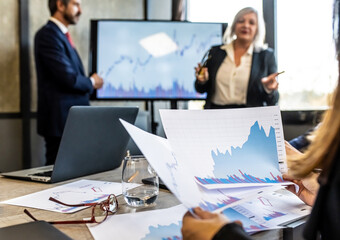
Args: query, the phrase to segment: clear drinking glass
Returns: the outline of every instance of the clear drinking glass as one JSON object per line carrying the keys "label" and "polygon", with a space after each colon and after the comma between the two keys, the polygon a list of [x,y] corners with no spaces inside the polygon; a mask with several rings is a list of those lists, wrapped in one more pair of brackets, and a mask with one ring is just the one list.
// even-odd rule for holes
{"label": "clear drinking glass", "polygon": [[126,156],[123,163],[122,178],[122,191],[124,198],[128,205],[135,207],[144,206],[148,206],[152,204],[156,201],[159,191],[159,180],[157,174],[153,169],[144,156]]}

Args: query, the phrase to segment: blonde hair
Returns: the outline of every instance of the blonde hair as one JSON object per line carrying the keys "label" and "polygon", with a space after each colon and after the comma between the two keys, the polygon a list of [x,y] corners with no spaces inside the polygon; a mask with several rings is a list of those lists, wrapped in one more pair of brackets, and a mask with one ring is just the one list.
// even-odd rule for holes
{"label": "blonde hair", "polygon": [[315,133],[315,137],[310,146],[305,153],[306,154],[296,157],[292,157],[288,158],[288,165],[290,172],[293,176],[298,178],[302,178],[306,176],[310,173],[316,168],[321,168],[323,171],[321,176],[326,179],[331,164],[333,160],[340,148],[340,87],[338,81],[338,86],[335,91],[334,94],[332,106],[325,114],[322,123]]}
{"label": "blonde hair", "polygon": [[224,39],[224,43],[228,44],[229,43],[236,39],[235,29],[236,25],[236,24],[239,20],[241,18],[245,15],[250,13],[254,13],[256,15],[257,19],[257,31],[254,38],[253,42],[255,49],[259,49],[267,47],[264,43],[265,37],[265,26],[264,22],[263,17],[259,15],[258,11],[254,8],[250,7],[246,7],[246,8],[241,9],[235,16],[231,26],[229,24],[226,31],[225,30]]}

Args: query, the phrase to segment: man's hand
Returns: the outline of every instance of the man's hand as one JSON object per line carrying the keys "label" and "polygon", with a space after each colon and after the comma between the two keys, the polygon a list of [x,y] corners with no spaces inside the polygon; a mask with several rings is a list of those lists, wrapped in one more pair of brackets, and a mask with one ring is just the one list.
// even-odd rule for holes
{"label": "man's hand", "polygon": [[103,79],[96,73],[95,73],[90,76],[94,79],[94,83],[93,87],[96,89],[98,89],[102,87],[104,83]]}

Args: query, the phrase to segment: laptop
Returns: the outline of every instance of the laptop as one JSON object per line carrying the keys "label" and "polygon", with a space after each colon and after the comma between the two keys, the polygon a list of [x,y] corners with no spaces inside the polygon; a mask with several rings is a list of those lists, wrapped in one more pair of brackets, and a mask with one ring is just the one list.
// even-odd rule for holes
{"label": "laptop", "polygon": [[1,174],[2,176],[19,179],[27,180],[50,183],[54,183],[96,173],[111,170],[119,167],[126,153],[126,147],[130,137],[119,120],[120,118],[133,124],[136,118],[138,111],[138,107],[114,107],[92,106],[72,106],[69,112],[56,159],[55,164],[53,165],[16,171]]}

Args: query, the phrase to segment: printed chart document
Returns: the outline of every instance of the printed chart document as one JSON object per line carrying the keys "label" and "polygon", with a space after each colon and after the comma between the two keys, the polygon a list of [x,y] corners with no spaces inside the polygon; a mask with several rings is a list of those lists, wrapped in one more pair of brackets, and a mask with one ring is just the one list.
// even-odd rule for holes
{"label": "printed chart document", "polygon": [[121,183],[107,182],[103,181],[87,180],[80,180],[75,182],[63,185],[45,190],[12,199],[1,202],[1,204],[7,204],[28,207],[46,210],[63,213],[72,213],[80,210],[87,207],[70,207],[59,204],[49,200],[50,196],[62,202],[70,204],[76,204],[98,202],[105,200],[110,194],[115,194],[116,196],[122,194],[122,188]]}
{"label": "printed chart document", "polygon": [[264,191],[272,191],[281,188],[281,186],[266,186],[261,188],[257,187],[234,188],[207,190],[197,183],[189,168],[183,164],[183,161],[178,161],[175,154],[172,150],[167,139],[162,138],[146,132],[130,124],[123,120],[121,120],[122,123],[145,156],[151,165],[162,179],[163,181],[171,191],[188,209],[199,206],[203,209],[211,211],[222,211],[224,208],[233,206],[250,197],[254,197]]}
{"label": "printed chart document", "polygon": [[[280,110],[276,107],[270,107],[216,110],[160,110],[163,125],[167,139],[145,132],[122,120],[124,126],[150,163],[168,187],[187,209],[199,206],[205,210],[216,212],[222,212],[232,220],[240,219],[245,224],[249,224],[248,232],[253,232],[268,229],[278,228],[282,223],[306,216],[311,211],[300,199],[282,188],[286,185],[292,183],[283,181],[282,174],[287,171],[285,149]],[[278,192],[282,191],[290,197],[277,199]],[[290,202],[285,209],[286,202]],[[251,216],[253,221],[248,221]],[[262,199],[268,199],[267,203]],[[270,206],[261,203],[270,204]]]}
{"label": "printed chart document", "polygon": [[[257,228],[253,227],[251,229],[260,229],[264,226],[275,226],[279,225],[282,226],[289,223],[293,220],[296,220],[304,217],[310,214],[311,208],[305,204],[294,194],[284,189],[271,192],[265,192],[253,199],[241,204],[234,207],[232,209],[245,216],[252,219],[259,219],[261,224]],[[229,215],[225,212],[224,212],[227,216]]]}
{"label": "printed chart document", "polygon": [[99,240],[113,239],[128,240],[134,239],[135,240],[167,239],[174,239],[178,240],[181,239],[181,229],[183,216],[187,210],[182,204],[177,206],[165,209],[148,211],[128,214],[113,215],[108,217],[102,224],[88,224],[88,227],[94,239]]}
{"label": "printed chart document", "polygon": [[206,188],[231,188],[249,186],[282,185],[284,181],[282,179],[282,173],[287,171],[284,139],[280,111],[276,105],[275,107],[248,108],[240,109],[212,110],[160,110],[162,121],[167,138],[178,160],[184,163],[191,171],[198,183]]}

